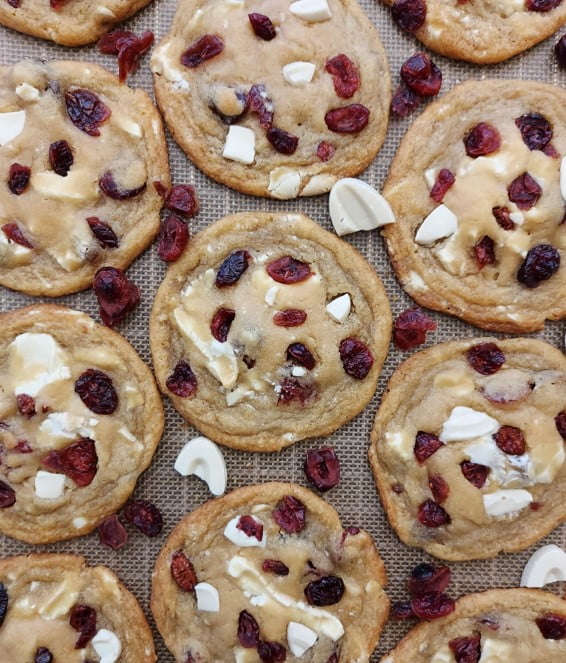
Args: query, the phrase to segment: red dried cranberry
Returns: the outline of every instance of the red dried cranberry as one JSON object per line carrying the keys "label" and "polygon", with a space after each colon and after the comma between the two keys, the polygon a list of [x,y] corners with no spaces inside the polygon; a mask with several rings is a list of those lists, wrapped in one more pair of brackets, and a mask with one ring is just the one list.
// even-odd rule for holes
{"label": "red dried cranberry", "polygon": [[244,610],[239,613],[237,636],[238,634],[238,639],[243,648],[254,648],[258,646],[260,631],[259,626],[255,618],[247,611]]}
{"label": "red dried cranberry", "polygon": [[174,369],[172,374],[166,379],[166,385],[169,390],[177,396],[186,398],[194,396],[197,390],[197,379],[188,362],[184,360],[179,360]]}
{"label": "red dried cranberry", "polygon": [[557,61],[560,68],[566,68],[566,34],[563,34],[559,40],[556,44],[554,50]]}
{"label": "red dried cranberry", "polygon": [[404,30],[413,33],[423,26],[426,16],[426,4],[425,0],[394,0],[392,7],[392,16],[395,22]]}
{"label": "red dried cranberry", "polygon": [[211,325],[211,332],[214,338],[220,342],[226,342],[229,331],[236,314],[234,310],[225,308],[221,308],[216,311],[213,317]]}
{"label": "red dried cranberry", "polygon": [[276,35],[276,31],[271,19],[267,16],[260,13],[254,13],[247,14],[254,32],[258,37],[266,41],[271,41]]}
{"label": "red dried cranberry", "polygon": [[102,248],[117,248],[119,245],[119,241],[117,236],[113,229],[107,223],[102,221],[97,217],[87,217],[86,220],[94,236]]}
{"label": "red dried cranberry", "polygon": [[402,312],[396,319],[394,325],[393,339],[396,347],[402,350],[411,349],[426,342],[426,332],[435,330],[437,326],[435,322],[419,308],[413,308]]}
{"label": "red dried cranberry", "polygon": [[525,5],[527,10],[539,12],[548,12],[556,8],[563,0],[527,0]]}
{"label": "red dried cranberry", "polygon": [[493,153],[499,149],[501,145],[501,137],[498,130],[488,123],[482,122],[473,128],[465,135],[464,140],[465,149],[468,156],[475,158]]}
{"label": "red dried cranberry", "polygon": [[114,514],[101,522],[98,526],[99,539],[101,544],[115,550],[122,548],[128,543],[128,535],[124,527],[116,514]]}
{"label": "red dried cranberry", "polygon": [[17,408],[20,414],[27,417],[33,417],[36,413],[35,400],[30,396],[26,394],[21,394],[16,397]]}
{"label": "red dried cranberry", "polygon": [[262,563],[262,569],[264,572],[273,573],[277,575],[283,576],[287,576],[289,573],[289,567],[281,561],[277,560],[269,559],[265,559]]}
{"label": "red dried cranberry", "polygon": [[75,649],[81,649],[85,647],[95,634],[97,630],[96,625],[97,617],[97,613],[95,609],[87,605],[75,604],[71,610],[70,615],[70,624],[72,628],[80,633],[80,635],[75,645]]}
{"label": "red dried cranberry", "polygon": [[360,85],[360,76],[358,68],[350,58],[344,54],[339,54],[328,60],[325,66],[326,71],[332,75],[335,92],[340,97],[345,99],[351,98],[358,89]]}
{"label": "red dried cranberry", "polygon": [[391,610],[389,616],[391,620],[397,621],[415,618],[416,616],[409,601],[405,601],[401,602],[396,602],[391,605]]}
{"label": "red dried cranberry", "polygon": [[125,507],[124,512],[124,516],[127,521],[132,524],[140,531],[148,537],[153,537],[157,536],[161,533],[163,525],[162,515],[156,506],[147,500],[140,499],[136,499],[129,502]]}
{"label": "red dried cranberry", "polygon": [[197,67],[207,60],[211,59],[221,53],[225,47],[223,41],[219,35],[206,34],[191,45],[181,56],[180,63],[189,68],[193,68]]}
{"label": "red dried cranberry", "polygon": [[285,661],[286,657],[286,650],[283,645],[276,642],[268,642],[260,640],[257,646],[258,655],[262,663],[279,663]]}
{"label": "red dried cranberry", "polygon": [[335,653],[333,653],[327,661],[326,663],[339,663],[339,654]]}
{"label": "red dried cranberry", "polygon": [[434,592],[423,596],[415,597],[411,600],[411,606],[414,612],[419,619],[431,620],[447,616],[455,610],[455,601],[443,593],[438,592]]}
{"label": "red dried cranberry", "polygon": [[455,182],[455,175],[448,169],[444,168],[439,171],[434,184],[430,191],[429,195],[435,202],[440,203],[442,202],[446,193]]}
{"label": "red dried cranberry", "polygon": [[541,244],[535,246],[528,251],[527,255],[518,272],[517,278],[519,282],[530,288],[535,288],[542,282],[549,279],[559,269],[561,257],[558,251],[550,245]]}
{"label": "red dried cranberry", "polygon": [[139,303],[140,295],[139,289],[120,269],[112,267],[101,267],[94,276],[93,288],[99,304],[102,321],[110,328],[125,318]]}
{"label": "red dried cranberry", "polygon": [[339,348],[340,357],[345,371],[347,374],[357,379],[363,379],[369,374],[374,362],[374,358],[368,346],[360,340],[352,336],[341,341]]}
{"label": "red dried cranberry", "polygon": [[34,663],[52,663],[53,657],[51,653],[48,648],[43,647],[39,647],[36,652],[34,659]]}
{"label": "red dried cranberry", "polygon": [[521,455],[525,453],[526,448],[526,444],[523,432],[518,428],[511,426],[501,426],[494,436],[495,441],[498,447],[505,453],[511,455]]}
{"label": "red dried cranberry", "polygon": [[395,483],[391,485],[391,487],[392,491],[397,494],[400,494],[404,492],[404,486],[400,483]]}
{"label": "red dried cranberry", "polygon": [[115,30],[105,34],[101,38],[96,45],[98,51],[104,54],[117,55],[123,47],[127,44],[133,43],[137,38],[134,32],[125,30]]}
{"label": "red dried cranberry", "polygon": [[391,111],[400,117],[405,117],[414,111],[420,103],[422,98],[402,82],[401,83],[394,92],[391,103]]}
{"label": "red dried cranberry", "polygon": [[273,316],[273,322],[276,326],[287,327],[294,327],[302,325],[307,318],[307,313],[304,311],[296,309],[288,309],[281,311],[277,311]]}
{"label": "red dried cranberry", "polygon": [[3,624],[7,611],[9,599],[7,591],[3,583],[0,581],[0,627]]}
{"label": "red dried cranberry", "polygon": [[309,604],[316,606],[328,606],[333,605],[339,602],[344,594],[345,588],[343,581],[340,577],[333,575],[329,575],[308,583],[304,590],[305,595]]}
{"label": "red dried cranberry", "polygon": [[317,156],[321,161],[326,162],[331,159],[337,149],[330,143],[326,141],[321,141],[317,148]]}
{"label": "red dried cranberry", "polygon": [[184,591],[187,592],[193,591],[198,581],[194,567],[192,563],[182,550],[178,550],[173,553],[171,560],[170,568],[172,576],[179,588]]}
{"label": "red dried cranberry", "polygon": [[215,282],[216,286],[220,288],[232,285],[238,281],[242,275],[248,268],[251,257],[247,251],[243,250],[238,250],[233,253],[223,261],[217,273]]}
{"label": "red dried cranberry", "polygon": [[519,130],[524,142],[530,150],[543,150],[549,144],[552,139],[553,133],[549,122],[544,116],[538,113],[528,113],[515,119],[515,123]]}
{"label": "red dried cranberry", "polygon": [[173,262],[177,260],[185,250],[190,238],[187,223],[174,214],[170,214],[163,219],[160,224],[160,229],[158,237],[158,255],[160,259],[166,262]]}
{"label": "red dried cranberry", "polygon": [[449,642],[449,646],[454,655],[457,663],[477,663],[481,656],[480,633],[475,633],[468,637],[455,638]]}
{"label": "red dried cranberry", "polygon": [[430,97],[435,96],[439,92],[442,82],[442,74],[440,70],[427,54],[422,52],[418,52],[407,59],[403,64],[401,68],[401,78],[409,88],[422,97]]}
{"label": "red dried cranberry", "polygon": [[555,418],[555,424],[558,431],[562,438],[566,441],[566,411],[561,411]]}
{"label": "red dried cranberry", "polygon": [[449,494],[450,490],[448,483],[445,480],[440,474],[436,474],[429,477],[428,483],[435,502],[440,503],[444,502],[447,498]]}
{"label": "red dried cranberry", "polygon": [[14,8],[19,8],[21,3],[21,0],[6,0],[9,5]]}
{"label": "red dried cranberry", "polygon": [[303,343],[293,343],[288,346],[286,354],[286,358],[293,361],[297,364],[303,366],[309,370],[314,368],[316,363],[314,357],[308,348]]}
{"label": "red dried cranberry", "polygon": [[428,499],[419,506],[418,511],[418,520],[427,527],[431,528],[435,528],[450,524],[451,519],[447,512],[438,504],[432,500]]}
{"label": "red dried cranberry", "polygon": [[6,483],[0,480],[0,508],[7,508],[12,506],[16,501],[16,495],[14,489]]}
{"label": "red dried cranberry", "polygon": [[19,226],[15,223],[9,223],[0,227],[8,239],[9,240],[30,249],[34,248],[30,241],[26,238]]}
{"label": "red dried cranberry", "polygon": [[168,190],[159,180],[155,180],[154,179],[153,184],[155,190],[162,199],[165,199],[167,195],[168,191]]}
{"label": "red dried cranberry", "polygon": [[118,406],[118,397],[110,377],[103,372],[95,369],[86,369],[75,382],[74,389],[81,399],[84,404],[93,412],[97,414],[112,414]]}
{"label": "red dried cranberry", "polygon": [[451,572],[448,566],[438,566],[428,563],[421,563],[414,568],[408,581],[407,586],[409,594],[413,597],[422,597],[434,593],[443,592],[451,581]]}
{"label": "red dried cranberry", "polygon": [[510,215],[510,211],[507,207],[503,206],[497,206],[492,209],[492,212],[499,226],[506,230],[513,230],[515,227],[515,223],[511,220]]}
{"label": "red dried cranberry", "polygon": [[77,128],[91,136],[100,136],[99,126],[103,123],[110,117],[111,113],[110,109],[104,104],[96,94],[86,89],[77,88],[77,89],[66,91],[64,95],[67,113],[72,122]]}
{"label": "red dried cranberry", "polygon": [[297,401],[304,405],[314,397],[315,389],[313,384],[302,382],[293,377],[287,377],[282,380],[278,387],[279,387],[278,405],[281,404],[286,405],[293,401]]}
{"label": "red dried cranberry", "polygon": [[147,52],[153,43],[154,39],[154,34],[150,31],[146,31],[139,36],[129,31],[122,31],[119,30],[106,34],[97,44],[99,50],[104,53],[112,54],[118,56],[119,75],[119,81],[123,83],[127,80],[128,75],[136,71],[142,56]]}
{"label": "red dried cranberry", "polygon": [[418,462],[422,464],[435,453],[438,449],[444,445],[436,435],[422,431],[418,431],[415,438],[415,442],[413,451]]}
{"label": "red dried cranberry", "polygon": [[290,155],[296,151],[299,139],[298,137],[284,130],[271,126],[267,131],[267,139],[277,151],[283,154]]}
{"label": "red dried cranberry", "polygon": [[18,441],[14,449],[16,452],[25,454],[33,452],[27,440],[18,440]]}
{"label": "red dried cranberry", "polygon": [[98,457],[96,452],[95,443],[91,438],[81,438],[76,442],[72,443],[63,449],[50,451],[48,455],[42,460],[43,464],[50,469],[63,473],[72,480],[77,486],[82,487],[88,486],[92,481],[97,472]]}
{"label": "red dried cranberry", "polygon": [[542,193],[541,187],[527,171],[520,175],[509,185],[508,190],[509,200],[515,203],[520,210],[529,210],[537,203]]}
{"label": "red dried cranberry", "polygon": [[270,277],[277,282],[284,284],[290,284],[304,281],[311,276],[312,272],[308,263],[299,260],[287,255],[272,261],[266,265],[266,270]]}
{"label": "red dried cranberry", "polygon": [[249,537],[253,537],[260,541],[262,540],[263,534],[263,523],[259,521],[248,515],[245,515],[240,517],[236,525],[236,528],[242,531]]}
{"label": "red dried cranberry", "polygon": [[304,467],[305,474],[312,485],[322,492],[328,491],[339,483],[340,477],[340,465],[339,460],[333,448],[327,447],[319,449],[307,451]]}
{"label": "red dried cranberry", "polygon": [[491,469],[487,466],[469,461],[463,461],[460,465],[462,473],[467,480],[480,490],[484,486]]}
{"label": "red dried cranberry", "polygon": [[250,369],[254,367],[256,363],[256,360],[252,358],[247,355],[243,355],[242,360],[248,369]]}
{"label": "red dried cranberry", "polygon": [[146,186],[145,181],[141,186],[131,189],[123,189],[117,184],[111,171],[106,171],[100,179],[99,181],[99,185],[104,194],[115,200],[126,200],[137,196],[146,190]]}
{"label": "red dried cranberry", "polygon": [[480,270],[487,265],[495,264],[495,245],[493,240],[488,236],[486,235],[474,245],[473,250],[474,255]]}
{"label": "red dried cranberry", "polygon": [[74,160],[73,154],[71,148],[66,140],[60,140],[51,144],[49,148],[49,162],[55,173],[61,176],[65,177],[73,164]]}
{"label": "red dried cranberry", "polygon": [[566,617],[552,613],[546,613],[535,620],[536,623],[541,633],[545,639],[561,640],[566,638]]}
{"label": "red dried cranberry", "polygon": [[166,194],[165,205],[170,210],[188,217],[193,217],[199,212],[199,200],[195,188],[191,185],[176,185]]}
{"label": "red dried cranberry", "polygon": [[363,104],[352,104],[348,106],[332,109],[327,112],[325,116],[325,122],[329,130],[338,133],[356,133],[364,129],[368,125],[370,111]]}
{"label": "red dried cranberry", "polygon": [[491,375],[497,372],[505,362],[505,356],[503,352],[495,343],[490,342],[488,343],[483,343],[472,346],[466,351],[466,357],[468,362],[473,369],[483,375]]}
{"label": "red dried cranberry", "polygon": [[27,187],[30,179],[31,173],[30,167],[15,163],[9,167],[8,183],[8,187],[11,192],[16,195],[21,195]]}
{"label": "red dried cranberry", "polygon": [[305,526],[306,507],[300,500],[290,495],[285,495],[277,505],[271,515],[280,528],[289,533],[299,533]]}
{"label": "red dried cranberry", "polygon": [[529,504],[529,508],[533,511],[537,512],[543,507],[544,503],[540,502],[532,502]]}
{"label": "red dried cranberry", "polygon": [[266,130],[272,125],[273,119],[273,101],[268,97],[265,86],[262,84],[256,84],[251,87],[248,93],[247,104],[250,112],[255,113],[258,115],[259,122],[261,127]]}

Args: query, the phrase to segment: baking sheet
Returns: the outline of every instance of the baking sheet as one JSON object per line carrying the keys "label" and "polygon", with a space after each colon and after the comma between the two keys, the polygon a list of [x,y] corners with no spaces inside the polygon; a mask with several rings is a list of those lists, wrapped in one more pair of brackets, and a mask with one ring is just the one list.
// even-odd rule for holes
{"label": "baking sheet", "polygon": [[[405,599],[405,578],[415,564],[430,559],[424,552],[403,546],[393,533],[382,510],[367,461],[368,437],[381,394],[391,373],[408,354],[391,347],[374,397],[364,412],[325,440],[310,439],[276,454],[254,454],[223,449],[228,468],[228,489],[271,480],[293,481],[307,486],[302,468],[305,452],[326,443],[335,447],[342,464],[342,481],[324,497],[339,511],[344,526],[358,525],[372,533],[386,566],[389,580],[387,589],[392,601]],[[130,544],[117,552],[99,545],[97,533],[59,544],[33,547],[0,536],[0,550],[3,556],[31,552],[67,552],[85,555],[90,564],[104,563],[111,567],[137,596],[154,629],[159,662],[174,662],[155,629],[149,610],[150,580],[155,558],[169,533],[183,515],[211,497],[205,485],[194,477],[182,478],[173,470],[174,459],[185,442],[197,434],[166,401],[166,431],[149,470],[140,478],[134,495],[154,502],[163,513],[165,525],[163,535],[151,540],[130,528]],[[210,180],[196,169],[168,136],[173,183],[192,183],[198,190],[202,211],[189,223],[193,234],[228,213],[257,210],[294,210],[306,213],[327,229],[331,229],[326,196],[289,202],[259,199],[239,194]],[[500,78],[532,79],[565,86],[566,72],[558,69],[552,51],[556,36],[503,64],[481,67],[457,62],[432,54],[443,73],[442,93],[451,89],[457,83],[466,79]],[[463,594],[489,588],[518,586],[523,566],[532,551],[546,542],[566,546],[566,524],[525,552],[472,563],[450,563],[454,576],[448,592],[455,598]],[[148,319],[152,301],[166,269],[153,246],[130,267],[127,274],[141,287],[142,305],[117,328],[133,345],[146,362],[151,363],[148,336]],[[93,61],[117,72],[116,58],[98,54],[94,47],[65,48],[0,27],[0,62],[7,65],[27,57]],[[401,63],[416,50],[424,50],[415,39],[396,28],[386,7],[373,0],[360,3],[378,29],[389,57],[393,86],[397,86]],[[396,281],[378,231],[350,235],[344,238],[362,252],[383,279],[395,317],[412,304]],[[158,41],[168,30],[176,5],[175,0],[156,0],[123,26],[138,33],[150,28]],[[384,146],[362,178],[379,189],[382,185],[393,155],[411,120],[392,120]],[[426,346],[442,341],[479,335],[482,331],[446,315],[431,313],[439,327],[430,336]],[[88,291],[60,298],[56,302],[87,312],[99,321],[95,295]],[[387,624],[372,661],[385,654],[408,628],[408,624]],[[544,331],[533,335],[563,349],[566,322],[547,323]],[[0,310],[10,310],[39,300],[0,289]],[[128,82],[153,94],[148,55],[144,57],[139,71]]]}

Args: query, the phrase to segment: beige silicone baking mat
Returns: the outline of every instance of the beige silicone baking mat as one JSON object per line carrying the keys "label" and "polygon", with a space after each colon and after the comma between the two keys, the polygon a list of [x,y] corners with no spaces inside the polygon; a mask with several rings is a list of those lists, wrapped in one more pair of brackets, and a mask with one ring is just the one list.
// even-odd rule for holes
{"label": "beige silicone baking mat", "polygon": [[[149,470],[140,478],[134,495],[153,501],[163,513],[165,525],[162,535],[153,540],[131,531],[129,544],[117,552],[99,545],[97,533],[61,544],[33,548],[0,536],[0,549],[3,555],[37,551],[83,553],[91,564],[104,563],[112,567],[139,599],[147,615],[151,619],[148,606],[153,562],[168,533],[184,514],[198,506],[210,497],[205,485],[194,477],[182,478],[173,470],[174,459],[184,443],[196,434],[166,401],[166,431]],[[387,379],[407,354],[391,347],[375,396],[363,413],[323,442],[336,448],[342,467],[342,481],[325,496],[340,514],[344,524],[362,526],[372,534],[387,567],[389,596],[394,601],[405,597],[405,579],[411,568],[428,556],[401,544],[390,528],[380,504],[367,462],[368,435]],[[250,210],[298,210],[311,216],[325,228],[331,229],[326,196],[292,202],[272,201],[241,195],[210,180],[198,171],[168,136],[173,182],[195,184],[201,199],[201,213],[190,222],[193,234],[226,214]],[[556,85],[566,85],[566,72],[558,70],[552,51],[556,35],[526,53],[500,65],[479,67],[455,62],[433,55],[443,74],[443,93],[462,80],[488,77],[543,80]],[[320,445],[323,440],[312,439],[275,454],[252,454],[225,449],[229,489],[270,480],[288,480],[307,485],[302,468],[305,452]],[[131,266],[127,273],[141,287],[142,304],[118,329],[135,347],[145,361],[149,363],[148,319],[152,301],[166,269],[153,246]],[[454,579],[449,589],[455,598],[465,593],[493,587],[517,586],[529,551],[474,563],[451,564]],[[7,65],[24,58],[91,60],[116,71],[116,59],[98,54],[93,47],[69,49],[0,28],[0,61]],[[362,5],[380,33],[388,53],[393,83],[397,85],[399,69],[404,59],[421,47],[412,37],[401,32],[391,21],[389,10],[375,0],[363,0]],[[391,269],[378,231],[346,236],[373,265],[385,283],[395,316],[412,304],[401,290]],[[159,40],[168,30],[176,5],[176,0],[156,0],[124,25],[135,32],[151,29]],[[362,178],[380,189],[398,144],[411,121],[392,120],[384,147]],[[482,332],[446,315],[432,313],[439,327],[430,335],[427,345]],[[94,293],[90,291],[59,299],[60,303],[89,313],[99,320]],[[390,623],[385,629],[372,661],[387,652],[407,629],[407,625]],[[562,350],[566,323],[549,323],[539,336]],[[0,289],[1,310],[11,310],[36,300]],[[153,93],[147,55],[138,71],[128,82]],[[566,548],[566,525],[561,526],[542,543],[556,542]],[[155,630],[159,662],[174,661]]]}

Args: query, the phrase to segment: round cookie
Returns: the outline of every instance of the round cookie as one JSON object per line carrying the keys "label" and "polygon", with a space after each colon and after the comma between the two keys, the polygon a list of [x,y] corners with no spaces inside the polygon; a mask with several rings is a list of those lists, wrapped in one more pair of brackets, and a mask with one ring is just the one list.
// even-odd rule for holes
{"label": "round cookie", "polygon": [[124,663],[155,662],[156,658],[151,630],[137,601],[110,569],[104,566],[88,567],[84,558],[75,555],[59,554],[29,554],[0,560],[0,642],[3,661],[63,661],[67,663],[77,663],[87,660]]}
{"label": "round cookie", "polygon": [[152,63],[157,101],[172,135],[191,160],[210,177],[243,193],[285,199],[326,193],[338,178],[358,174],[370,164],[383,143],[387,127],[391,93],[388,61],[378,34],[355,0],[322,0],[316,4],[307,0],[291,3],[286,0],[245,2],[220,0],[182,0],[169,33],[153,52]]}
{"label": "round cookie", "polygon": [[480,64],[486,64],[500,62],[524,51],[548,37],[566,22],[566,3],[562,0],[383,0],[392,7],[393,15],[401,26],[410,31],[427,47],[445,56]]}
{"label": "round cookie", "polygon": [[0,532],[29,543],[46,543],[70,538],[90,532],[105,518],[114,513],[133,492],[137,478],[149,465],[163,430],[164,420],[161,400],[150,371],[124,338],[82,313],[54,305],[37,305],[0,315]]}
{"label": "round cookie", "polygon": [[566,315],[566,270],[564,263],[566,244],[565,204],[566,138],[566,91],[550,85],[526,81],[494,80],[464,82],[425,110],[408,131],[396,155],[383,192],[399,221],[384,227],[383,234],[395,270],[403,288],[421,305],[455,315],[481,328],[512,333],[532,331],[543,327],[545,319],[560,319]]}
{"label": "round cookie", "polygon": [[156,297],[150,319],[150,340],[157,382],[181,414],[207,436],[227,446],[250,451],[274,451],[307,437],[327,435],[361,411],[373,395],[390,339],[391,312],[380,278],[356,250],[302,214],[257,213],[240,213],[222,219],[197,235],[179,261],[170,267]]}
{"label": "round cookie", "polygon": [[566,356],[546,343],[532,339],[499,340],[490,337],[444,343],[415,354],[399,367],[391,379],[376,417],[371,437],[370,461],[381,499],[391,524],[404,543],[421,548],[442,559],[455,560],[479,559],[524,549],[547,534],[566,518],[564,495],[566,490]]}
{"label": "round cookie", "polygon": [[151,243],[159,227],[159,212],[163,201],[152,184],[159,180],[166,188],[170,183],[165,139],[160,117],[146,93],[119,83],[117,78],[97,65],[60,61],[45,63],[25,61],[9,67],[0,68],[0,168],[3,182],[0,188],[0,284],[31,295],[57,296],[88,288],[99,266],[106,265],[124,268]]}
{"label": "round cookie", "polygon": [[[276,642],[280,652],[286,652],[286,661],[308,660],[317,663],[336,660],[368,662],[388,613],[389,601],[383,589],[386,580],[384,567],[370,535],[356,527],[343,529],[336,511],[323,500],[298,485],[274,482],[238,489],[224,497],[209,501],[184,518],[173,531],[157,560],[153,576],[151,606],[158,628],[176,661],[252,662],[258,660],[257,642],[261,639],[260,649]],[[206,597],[216,593],[219,602],[208,603]],[[284,660],[280,658],[265,658],[261,660]]]}
{"label": "round cookie", "polygon": [[516,589],[498,589],[467,595],[457,600],[455,611],[446,617],[419,624],[408,633],[392,651],[381,659],[381,663],[453,663],[459,661],[513,661],[517,663],[560,663],[566,659],[566,601],[544,590]]}

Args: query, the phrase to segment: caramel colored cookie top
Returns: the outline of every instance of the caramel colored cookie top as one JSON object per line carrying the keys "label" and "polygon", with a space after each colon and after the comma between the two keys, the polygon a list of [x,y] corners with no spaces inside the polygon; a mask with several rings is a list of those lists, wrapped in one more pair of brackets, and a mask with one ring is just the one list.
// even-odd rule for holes
{"label": "caramel colored cookie top", "polygon": [[39,305],[1,315],[0,351],[0,532],[31,543],[42,543],[66,539],[92,531],[101,520],[115,512],[133,491],[137,477],[149,464],[163,428],[162,405],[151,374],[130,345],[118,334],[100,325],[84,314],[61,307]]}
{"label": "caramel colored cookie top", "polygon": [[360,663],[368,661],[387,617],[389,602],[383,590],[385,575],[383,565],[369,535],[355,526],[344,530],[334,509],[312,493],[294,484],[269,483],[240,489],[222,498],[210,501],[183,519],[170,536],[157,561],[153,577],[152,610],[159,629],[177,661],[258,662],[258,652],[268,644],[285,653],[287,661],[309,660],[313,663],[326,663],[333,658]]}
{"label": "caramel colored cookie top", "polygon": [[446,343],[416,354],[401,365],[392,378],[376,418],[371,439],[370,459],[381,497],[391,523],[403,541],[444,559],[475,559],[495,556],[499,552],[521,550],[545,535],[565,519],[564,494],[566,487],[566,359],[561,352],[540,341],[525,339],[502,340],[486,338]]}
{"label": "caramel colored cookie top", "polygon": [[152,62],[158,103],[176,140],[196,165],[211,177],[241,192],[283,199],[326,193],[337,178],[359,173],[370,164],[385,138],[390,100],[390,81],[387,59],[377,33],[354,0],[300,0],[291,4],[288,0],[245,2],[238,0],[184,0],[180,3],[170,32],[154,51]]}
{"label": "caramel colored cookie top", "polygon": [[144,92],[119,84],[117,78],[96,65],[66,62],[41,63],[26,61],[0,70],[0,172],[4,173],[0,193],[0,284],[33,295],[55,296],[80,290],[90,285],[97,269],[104,264],[124,268],[150,243],[158,229],[161,200],[152,183],[157,180],[168,187],[169,175],[164,137],[160,119],[148,96]]}
{"label": "caramel colored cookie top", "polygon": [[563,222],[566,196],[566,92],[553,86],[523,81],[475,81],[461,84],[429,107],[407,132],[392,165],[384,192],[399,221],[384,228],[383,232],[393,265],[404,288],[420,304],[455,315],[482,328],[510,332],[531,331],[542,327],[546,319],[561,319],[565,314],[566,272],[563,261],[566,244],[566,226]]}
{"label": "caramel colored cookie top", "polygon": [[33,554],[26,556],[12,557],[0,561],[0,655],[2,661],[63,661],[67,663],[77,663],[90,660],[108,663],[135,663],[143,660],[149,663],[156,661],[151,631],[135,598],[122,584],[110,569],[103,566],[89,567],[81,556],[52,554]]}

